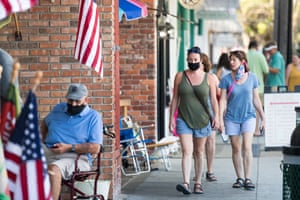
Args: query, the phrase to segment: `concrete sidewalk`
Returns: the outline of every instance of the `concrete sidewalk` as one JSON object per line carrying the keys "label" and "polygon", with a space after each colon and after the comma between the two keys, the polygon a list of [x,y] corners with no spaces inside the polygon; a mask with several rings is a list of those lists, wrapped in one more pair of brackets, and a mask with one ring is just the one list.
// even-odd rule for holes
{"label": "concrete sidewalk", "polygon": [[[264,137],[254,138],[254,152],[255,156],[253,162],[252,180],[256,185],[256,189],[253,191],[249,191],[242,189],[236,189],[232,188],[232,185],[236,179],[231,158],[231,148],[230,144],[225,144],[221,141],[220,136],[217,136],[216,149],[216,154],[214,162],[214,172],[218,179],[216,182],[208,182],[204,179],[202,179],[204,194],[198,194],[184,195],[175,189],[177,183],[182,183],[181,162],[180,156],[176,156],[171,159],[172,167],[170,171],[165,171],[162,164],[158,171],[153,171],[149,173],[136,176],[129,179],[122,185],[122,200],[160,200],[179,199],[183,198],[209,200],[213,199],[216,200],[220,199],[225,200],[262,200],[267,199],[278,200],[282,200],[282,173],[280,166],[283,156],[281,151],[264,151]],[[191,178],[195,172],[192,170]],[[191,180],[191,188],[193,188],[193,183]]]}

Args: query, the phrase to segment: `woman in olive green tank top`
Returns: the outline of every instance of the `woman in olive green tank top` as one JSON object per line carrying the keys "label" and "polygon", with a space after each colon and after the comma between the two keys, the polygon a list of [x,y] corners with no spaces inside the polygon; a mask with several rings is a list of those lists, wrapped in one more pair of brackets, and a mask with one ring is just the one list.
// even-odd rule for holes
{"label": "woman in olive green tank top", "polygon": [[[170,117],[169,129],[173,133],[175,127],[180,139],[182,152],[182,165],[183,183],[176,186],[176,189],[184,194],[191,194],[192,192],[189,186],[190,180],[190,176],[193,154],[194,151],[195,169],[195,178],[194,193],[199,194],[203,194],[201,179],[203,163],[204,149],[207,137],[211,134],[211,127],[219,128],[219,115],[218,104],[216,96],[216,89],[217,87],[214,79],[212,75],[204,72],[203,67],[201,67],[201,51],[199,47],[193,47],[188,50],[187,61],[189,69],[184,72],[178,72],[175,77],[174,84],[174,92],[171,103],[170,110],[170,116],[173,116],[176,110],[178,109],[178,116],[176,120],[172,117]],[[209,97],[214,114],[212,124],[210,124],[209,116],[206,112],[204,107],[208,107],[208,99]]]}

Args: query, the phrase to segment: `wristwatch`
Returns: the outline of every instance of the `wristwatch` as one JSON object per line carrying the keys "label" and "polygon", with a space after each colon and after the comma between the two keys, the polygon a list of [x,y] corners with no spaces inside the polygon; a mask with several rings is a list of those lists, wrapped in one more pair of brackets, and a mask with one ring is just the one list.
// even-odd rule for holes
{"label": "wristwatch", "polygon": [[71,149],[72,152],[75,152],[75,144],[72,144]]}

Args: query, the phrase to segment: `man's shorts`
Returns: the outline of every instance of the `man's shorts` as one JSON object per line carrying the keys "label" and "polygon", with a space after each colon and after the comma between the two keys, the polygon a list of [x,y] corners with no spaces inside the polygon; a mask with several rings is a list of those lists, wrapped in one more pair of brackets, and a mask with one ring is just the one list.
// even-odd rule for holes
{"label": "man's shorts", "polygon": [[241,135],[245,133],[254,133],[256,124],[256,118],[251,118],[242,123],[235,123],[231,121],[227,120],[225,120],[225,130],[226,134],[230,136]]}
{"label": "man's shorts", "polygon": [[[71,176],[75,168],[75,159],[77,158],[77,154],[75,153],[70,152],[62,154],[55,154],[48,148],[44,145],[43,144],[43,149],[44,149],[47,162],[48,165],[52,164],[57,166],[60,169],[63,179],[67,180],[70,179]],[[78,166],[81,172],[82,171],[89,171],[91,168],[88,162],[88,161],[87,157],[82,155],[78,161]]]}
{"label": "man's shorts", "polygon": [[181,135],[182,134],[191,134],[196,138],[200,138],[207,137],[211,135],[212,129],[210,123],[206,126],[200,129],[193,129],[189,128],[185,121],[180,118],[177,118],[176,121],[176,130],[177,134]]}

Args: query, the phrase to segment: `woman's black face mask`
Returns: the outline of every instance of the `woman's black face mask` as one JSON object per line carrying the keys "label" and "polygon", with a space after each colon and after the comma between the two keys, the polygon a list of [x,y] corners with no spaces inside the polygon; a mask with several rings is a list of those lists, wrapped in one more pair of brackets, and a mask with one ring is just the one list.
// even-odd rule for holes
{"label": "woman's black face mask", "polygon": [[86,105],[73,106],[72,104],[67,104],[67,112],[71,115],[76,115],[82,112]]}
{"label": "woman's black face mask", "polygon": [[200,66],[200,62],[196,62],[198,63],[188,63],[188,65],[189,69],[193,71],[198,69]]}

